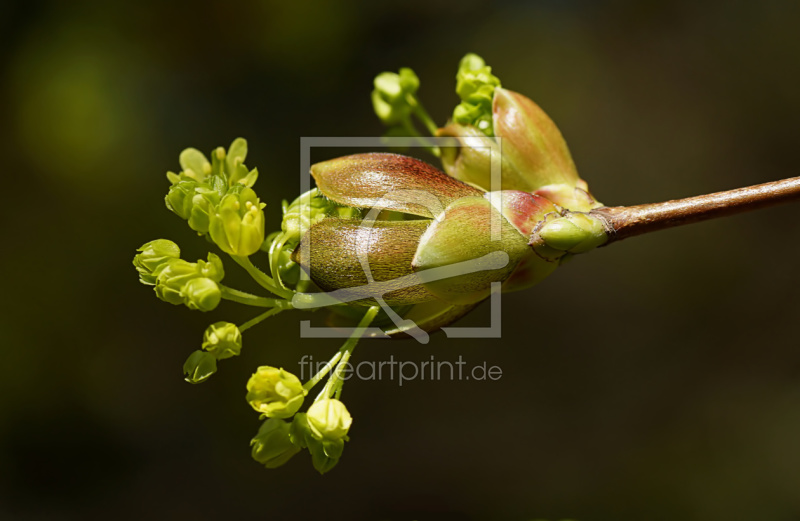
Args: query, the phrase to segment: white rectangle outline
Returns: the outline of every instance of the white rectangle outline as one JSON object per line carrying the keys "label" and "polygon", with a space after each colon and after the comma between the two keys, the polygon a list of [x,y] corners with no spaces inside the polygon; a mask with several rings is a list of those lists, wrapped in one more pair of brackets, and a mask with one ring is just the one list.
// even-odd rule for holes
{"label": "white rectangle outline", "polygon": [[[459,143],[455,143],[453,137],[428,137],[424,138],[406,137],[301,137],[300,164],[300,193],[304,194],[311,189],[311,147],[346,148],[426,147],[432,145],[443,147],[463,146]],[[490,298],[490,325],[486,327],[441,327],[447,338],[501,338],[501,282],[492,282]],[[472,148],[487,148],[490,156],[490,191],[501,193],[502,159],[502,138],[498,137],[494,138],[499,153],[495,154],[491,145],[482,145],[482,138],[465,137],[461,138]],[[300,338],[349,338],[357,328],[312,327],[309,320],[301,320],[300,325]],[[501,224],[499,212],[492,212],[491,229],[491,241],[501,240]],[[364,338],[389,338],[380,328],[370,327],[364,333]],[[307,280],[307,275],[303,269],[300,276]]]}

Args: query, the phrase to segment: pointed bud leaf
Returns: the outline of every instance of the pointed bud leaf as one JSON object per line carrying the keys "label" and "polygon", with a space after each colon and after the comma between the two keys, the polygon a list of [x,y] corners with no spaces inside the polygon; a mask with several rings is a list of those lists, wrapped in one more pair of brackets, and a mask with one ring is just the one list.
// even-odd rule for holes
{"label": "pointed bud leaf", "polygon": [[290,429],[290,424],[281,419],[270,418],[263,423],[255,437],[251,441],[252,450],[251,452],[253,459],[262,464],[267,468],[276,468],[284,464],[302,449],[292,442],[289,435]]}
{"label": "pointed bud leaf", "polygon": [[[412,264],[417,272],[434,268],[439,268],[469,261],[475,263],[474,272],[433,281],[424,284],[430,291],[450,303],[467,304],[481,300],[488,295],[492,282],[502,282],[512,273],[519,261],[529,253],[526,237],[522,236],[484,197],[471,197],[462,199],[448,206],[442,219],[433,223],[422,237]],[[493,251],[507,254],[507,262],[495,269],[486,269],[480,265]]]}
{"label": "pointed bud leaf", "polygon": [[480,195],[481,191],[458,181],[425,162],[409,157],[395,154],[373,153],[348,156],[312,165],[311,173],[323,195],[342,205],[360,208],[379,208],[428,217],[434,217],[431,207],[444,207],[460,197]]}
{"label": "pointed bud leaf", "polygon": [[206,380],[217,371],[217,367],[216,358],[209,353],[199,350],[192,353],[186,361],[183,367],[183,371],[187,382],[195,384],[204,382]]}

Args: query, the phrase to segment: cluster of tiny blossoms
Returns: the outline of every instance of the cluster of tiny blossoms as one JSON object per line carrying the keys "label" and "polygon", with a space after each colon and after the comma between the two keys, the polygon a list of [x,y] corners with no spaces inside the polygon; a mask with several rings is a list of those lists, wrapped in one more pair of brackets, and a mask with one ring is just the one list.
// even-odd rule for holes
{"label": "cluster of tiny blossoms", "polygon": [[[141,283],[152,286],[157,297],[168,303],[206,312],[215,309],[223,299],[266,310],[243,324],[222,321],[211,324],[204,333],[201,348],[190,355],[184,365],[185,381],[197,384],[205,381],[217,371],[218,361],[239,355],[243,347],[243,332],[268,318],[293,308],[292,299],[309,281],[299,278],[299,267],[290,256],[308,227],[327,216],[356,217],[360,210],[335,205],[313,189],[289,204],[284,200],[282,229],[265,237],[264,207],[253,188],[259,173],[244,166],[248,143],[239,137],[226,149],[219,147],[211,153],[211,160],[192,147],[180,153],[181,172],[166,173],[171,185],[165,199],[166,206],[200,236],[204,236],[249,273],[257,284],[270,293],[269,298],[223,285],[225,272],[221,256],[210,251],[206,260],[189,261],[181,258],[179,245],[165,239],[153,240],[140,247],[133,261]],[[305,383],[284,369],[265,365],[258,368],[247,383],[246,401],[265,421],[251,442],[253,459],[269,468],[279,467],[303,449],[309,449],[314,467],[322,474],[334,467],[341,456],[353,418],[340,398],[343,382],[340,365],[348,359],[359,338],[358,334],[353,336],[321,371]],[[362,317],[357,333],[365,330],[377,313],[377,308],[360,306],[356,309]],[[327,383],[305,412],[299,412],[310,390],[328,375]],[[261,253],[266,257],[268,272],[262,271],[251,261],[251,256]]]}
{"label": "cluster of tiny blossoms", "polygon": [[[384,327],[385,336],[411,336],[425,344],[429,333],[452,323],[475,308],[499,282],[503,291],[517,291],[538,283],[571,256],[595,248],[608,240],[603,224],[584,213],[599,206],[580,177],[561,133],[540,107],[521,94],[505,89],[482,58],[470,53],[461,60],[456,76],[456,92],[461,99],[444,128],[436,126],[418,99],[419,79],[409,68],[376,76],[371,100],[376,114],[387,127],[387,136],[417,137],[441,161],[444,171],[419,160],[395,154],[367,153],[333,159],[310,167],[318,187],[283,205],[281,229],[266,235],[264,207],[253,188],[259,172],[246,168],[247,142],[237,138],[228,149],[216,148],[209,159],[195,148],[180,153],[181,172],[166,174],[171,185],[164,201],[169,209],[220,251],[195,262],[182,259],[177,244],[161,238],[142,245],[133,261],[142,283],[152,286],[159,300],[205,312],[215,309],[223,299],[264,310],[245,323],[215,322],[206,328],[201,348],[190,355],[183,368],[188,382],[200,384],[216,372],[218,362],[241,354],[244,331],[285,310],[329,307],[342,322],[355,326],[350,337],[321,370],[304,383],[287,370],[266,365],[258,368],[247,383],[246,401],[265,420],[252,442],[252,458],[269,468],[280,466],[301,450],[308,448],[314,467],[324,474],[339,462],[353,419],[340,399],[345,371],[355,346],[371,326]],[[243,268],[269,297],[225,286],[224,255]],[[309,392],[326,377],[327,381],[305,412],[300,412]],[[493,157],[502,161],[500,189],[491,180]],[[453,144],[441,147],[417,131],[420,123],[428,133]],[[490,224],[496,217],[501,226],[500,241],[494,240]],[[259,254],[262,270],[251,260]]]}

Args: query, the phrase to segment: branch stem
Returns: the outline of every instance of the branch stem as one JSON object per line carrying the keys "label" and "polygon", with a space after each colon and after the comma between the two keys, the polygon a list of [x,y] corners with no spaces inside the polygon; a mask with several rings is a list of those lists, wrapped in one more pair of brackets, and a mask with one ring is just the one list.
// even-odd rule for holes
{"label": "branch stem", "polygon": [[768,207],[787,202],[800,201],[800,176],[782,180],[721,192],[670,201],[624,207],[602,207],[590,211],[589,215],[600,218],[605,224],[609,238],[607,244],[638,235],[669,228]]}

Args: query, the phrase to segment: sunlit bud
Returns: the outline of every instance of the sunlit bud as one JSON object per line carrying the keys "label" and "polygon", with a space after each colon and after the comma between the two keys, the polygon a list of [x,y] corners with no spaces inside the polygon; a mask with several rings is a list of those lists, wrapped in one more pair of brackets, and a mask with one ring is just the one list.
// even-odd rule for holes
{"label": "sunlit bud", "polygon": [[289,435],[290,429],[290,424],[282,419],[270,418],[263,423],[255,437],[251,441],[253,459],[269,468],[276,468],[284,464],[302,449],[300,447],[292,443]]}
{"label": "sunlit bud", "polygon": [[228,194],[224,196],[212,215],[209,229],[212,240],[224,251],[232,255],[247,256],[252,254],[259,250],[264,240],[264,218],[263,209],[265,204],[261,203],[253,190],[242,185],[236,185]]}
{"label": "sunlit bud", "polygon": [[224,359],[239,355],[242,348],[242,335],[237,325],[229,322],[218,322],[208,327],[205,332],[202,347],[206,351],[212,354],[218,359]]}
{"label": "sunlit bud", "polygon": [[216,282],[209,278],[203,277],[199,277],[190,280],[182,287],[181,294],[187,307],[194,310],[205,311],[210,311],[216,308],[221,299],[221,292]]}
{"label": "sunlit bud", "polygon": [[268,366],[261,366],[250,378],[247,384],[247,391],[246,399],[254,410],[272,418],[288,418],[295,414],[302,404],[306,393],[299,379],[293,374],[277,368]]}
{"label": "sunlit bud", "polygon": [[352,418],[349,412],[343,403],[336,399],[323,399],[315,402],[311,405],[307,413],[308,422],[312,435],[317,439],[323,441],[334,441],[341,440],[345,438],[352,424]]}
{"label": "sunlit bud", "polygon": [[210,353],[199,350],[192,353],[185,362],[183,368],[184,375],[187,382],[195,384],[200,383],[208,379],[217,369],[217,362],[215,357]]}
{"label": "sunlit bud", "polygon": [[147,243],[138,249],[139,253],[133,258],[133,263],[139,273],[140,281],[145,284],[154,285],[156,281],[156,276],[154,273],[159,267],[170,259],[177,259],[180,255],[180,249],[174,242],[163,239],[158,239]]}

